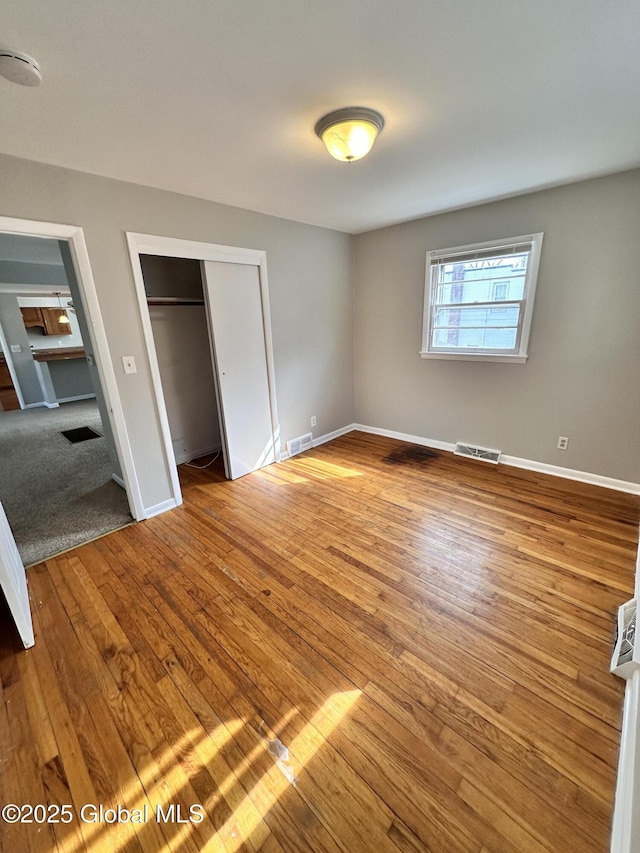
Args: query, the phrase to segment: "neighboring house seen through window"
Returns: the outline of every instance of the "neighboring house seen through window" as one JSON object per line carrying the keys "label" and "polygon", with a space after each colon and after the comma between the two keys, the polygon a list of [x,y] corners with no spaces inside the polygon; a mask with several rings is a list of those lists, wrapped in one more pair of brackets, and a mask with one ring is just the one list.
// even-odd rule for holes
{"label": "neighboring house seen through window", "polygon": [[519,361],[526,361],[536,282],[543,234],[534,235],[427,252],[422,357]]}

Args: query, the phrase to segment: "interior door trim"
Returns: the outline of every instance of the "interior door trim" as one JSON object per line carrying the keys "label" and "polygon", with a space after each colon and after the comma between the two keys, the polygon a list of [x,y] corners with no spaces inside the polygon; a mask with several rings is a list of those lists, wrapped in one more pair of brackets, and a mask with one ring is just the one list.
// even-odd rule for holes
{"label": "interior door trim", "polygon": [[[264,250],[250,249],[133,232],[125,232],[129,252],[145,346],[151,375],[157,416],[161,432],[166,466],[176,507],[183,502],[161,383],[157,357],[148,307],[140,258],[140,254],[252,265],[258,267],[262,300],[262,307],[272,427],[276,451],[275,458],[280,458],[280,437],[275,388],[275,379],[266,254]],[[207,311],[211,310],[207,291],[203,284],[204,297],[207,303]]]}
{"label": "interior door trim", "polygon": [[101,312],[83,230],[80,226],[13,218],[0,216],[0,232],[26,236],[47,237],[68,242],[89,331],[96,366],[106,405],[131,513],[135,520],[142,520],[145,516],[141,493],[110,352]]}

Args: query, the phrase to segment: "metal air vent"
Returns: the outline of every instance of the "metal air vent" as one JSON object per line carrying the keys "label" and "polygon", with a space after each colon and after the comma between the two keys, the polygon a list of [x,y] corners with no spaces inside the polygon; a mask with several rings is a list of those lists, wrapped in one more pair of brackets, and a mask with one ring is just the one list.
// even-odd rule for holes
{"label": "metal air vent", "polygon": [[499,463],[501,454],[500,450],[491,449],[460,442],[458,442],[455,447],[454,454],[464,456],[495,464]]}
{"label": "metal air vent", "polygon": [[312,433],[307,433],[287,441],[286,445],[289,458],[313,447],[313,437]]}

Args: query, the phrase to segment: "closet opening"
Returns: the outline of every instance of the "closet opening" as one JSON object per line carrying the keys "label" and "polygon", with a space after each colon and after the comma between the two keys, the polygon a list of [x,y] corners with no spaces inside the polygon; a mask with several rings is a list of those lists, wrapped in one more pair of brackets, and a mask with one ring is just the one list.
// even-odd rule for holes
{"label": "closet opening", "polygon": [[126,232],[128,246],[163,447],[165,465],[171,482],[172,499],[164,502],[161,512],[183,503],[176,461],[192,459],[221,447],[225,478],[234,480],[278,461],[280,454],[280,433],[277,410],[266,255],[265,251]]}
{"label": "closet opening", "polygon": [[146,298],[175,461],[177,465],[184,464],[224,476],[224,453],[220,415],[200,260],[196,259],[140,254],[140,258]]}

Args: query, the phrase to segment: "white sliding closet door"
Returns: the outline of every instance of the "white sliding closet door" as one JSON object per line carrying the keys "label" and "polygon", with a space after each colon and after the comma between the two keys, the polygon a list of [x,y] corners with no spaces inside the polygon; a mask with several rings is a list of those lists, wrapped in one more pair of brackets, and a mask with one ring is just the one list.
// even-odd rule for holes
{"label": "white sliding closet door", "polygon": [[26,573],[5,514],[4,509],[0,502],[0,587],[4,594],[23,643],[26,649],[34,645],[34,636],[26,578]]}
{"label": "white sliding closet door", "polygon": [[260,272],[258,265],[205,260],[203,264],[205,285],[208,297],[209,318],[216,370],[218,397],[226,451],[225,460],[228,478],[234,479],[276,461],[274,428],[267,358],[267,350],[270,346],[265,327]]}

